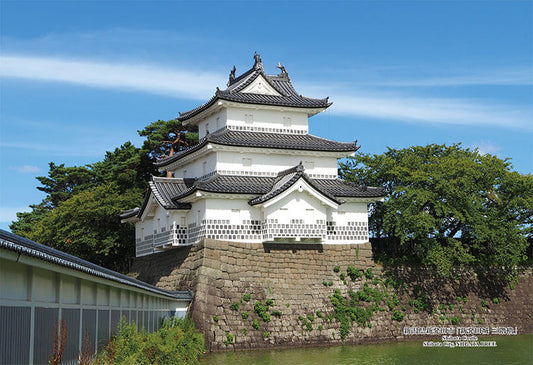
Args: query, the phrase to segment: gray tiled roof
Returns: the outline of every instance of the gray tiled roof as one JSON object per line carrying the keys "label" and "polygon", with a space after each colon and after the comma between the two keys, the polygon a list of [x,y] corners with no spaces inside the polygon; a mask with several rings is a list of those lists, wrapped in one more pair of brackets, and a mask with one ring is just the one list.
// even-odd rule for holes
{"label": "gray tiled roof", "polygon": [[220,193],[256,195],[259,196],[251,200],[252,205],[265,201],[279,194],[287,189],[300,178],[302,178],[317,190],[329,198],[338,203],[340,198],[357,197],[363,198],[384,197],[386,194],[383,188],[364,187],[357,184],[338,179],[315,179],[311,178],[301,170],[293,168],[281,173],[276,177],[236,176],[215,174],[204,180],[198,180],[188,189],[175,196],[172,200],[176,201],[197,191]]}
{"label": "gray tiled roof", "polygon": [[269,192],[253,199],[249,201],[249,205],[256,205],[267,201],[282,193],[288,189],[300,179],[304,180],[316,190],[336,203],[339,204],[341,203],[329,192],[317,186],[312,179],[305,174],[303,165],[301,163],[298,165],[290,169],[280,172],[274,182]]}
{"label": "gray tiled roof", "polygon": [[[218,100],[224,100],[242,103],[281,106],[304,108],[328,108],[331,104],[327,98],[321,99],[308,98],[299,94],[294,88],[287,73],[283,72],[278,75],[265,75],[262,65],[257,68],[257,64],[240,76],[229,82],[227,90],[217,90],[214,96],[206,103],[196,108],[186,112],[181,113],[177,120],[184,121],[196,115],[210,107]],[[240,92],[261,75],[281,96],[249,93]]]}
{"label": "gray tiled roof", "polygon": [[23,255],[79,271],[94,276],[110,280],[133,287],[138,288],[174,299],[179,299],[192,300],[194,294],[189,291],[169,292],[130,277],[92,263],[74,256],[16,235],[0,229],[0,248],[18,253],[19,255]]}
{"label": "gray tiled roof", "polygon": [[194,179],[186,179],[174,178],[158,177],[152,176],[152,179],[149,183],[149,187],[145,193],[144,200],[141,207],[125,211],[120,215],[121,219],[127,219],[136,216],[141,217],[148,204],[151,194],[154,195],[160,205],[166,209],[190,209],[191,205],[187,203],[174,202],[172,198],[175,196],[179,195],[193,185],[195,181]]}
{"label": "gray tiled roof", "polygon": [[264,148],[316,151],[341,152],[355,152],[360,147],[354,142],[350,143],[340,142],[325,139],[308,134],[283,134],[259,132],[240,131],[236,131],[225,128],[207,135],[195,145],[172,156],[158,160],[155,164],[156,167],[163,167],[188,155],[200,149],[208,143],[213,143],[223,145]]}

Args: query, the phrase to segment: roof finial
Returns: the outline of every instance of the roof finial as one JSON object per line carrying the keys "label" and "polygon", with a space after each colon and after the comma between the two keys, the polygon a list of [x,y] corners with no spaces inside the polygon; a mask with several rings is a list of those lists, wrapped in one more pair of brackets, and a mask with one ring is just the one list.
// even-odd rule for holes
{"label": "roof finial", "polygon": [[281,75],[285,76],[289,75],[288,74],[284,66],[283,67],[279,61],[276,67],[280,69],[281,71]]}
{"label": "roof finial", "polygon": [[229,83],[230,83],[235,80],[236,67],[235,64],[230,72],[229,79]]}
{"label": "roof finial", "polygon": [[258,70],[262,70],[263,68],[262,59],[261,61],[260,55],[256,52],[254,52],[254,58],[255,62],[254,65],[254,69]]}

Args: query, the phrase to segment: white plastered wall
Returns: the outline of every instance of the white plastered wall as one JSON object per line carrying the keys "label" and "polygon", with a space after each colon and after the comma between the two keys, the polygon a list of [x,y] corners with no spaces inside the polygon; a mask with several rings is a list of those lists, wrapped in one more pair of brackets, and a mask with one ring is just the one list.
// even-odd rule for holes
{"label": "white plastered wall", "polygon": [[344,226],[348,224],[348,222],[364,222],[368,223],[368,218],[367,203],[357,202],[352,202],[348,203],[345,203],[339,206],[338,210],[328,209],[328,221],[333,221],[340,226]]}
{"label": "white plastered wall", "polygon": [[174,170],[174,176],[177,178],[190,178],[199,177],[209,173],[215,171],[216,167],[216,154],[210,153],[206,155],[180,167]]}
{"label": "white plastered wall", "polygon": [[198,127],[199,139],[203,138],[206,134],[206,130],[209,130],[210,134],[226,126],[227,114],[226,109],[222,109],[216,113],[214,113],[198,123]]}
{"label": "white plastered wall", "polygon": [[[337,176],[337,157],[331,157],[298,156],[298,151],[294,151],[294,155],[268,154],[268,155],[256,153],[241,153],[227,152],[221,151],[217,153],[216,169],[219,171],[238,171],[269,172],[276,173],[295,166],[302,162],[306,168],[305,172],[308,174],[317,174],[322,175]],[[244,159],[251,159],[251,166],[244,166]]]}
{"label": "white plastered wall", "polygon": [[274,204],[262,209],[264,210],[264,219],[277,219],[279,224],[291,223],[291,219],[303,219],[305,224],[316,224],[318,219],[319,220],[325,221],[327,215],[326,206],[308,193],[304,191],[302,192],[295,191]]}
{"label": "white plastered wall", "polygon": [[206,219],[213,220],[230,220],[230,225],[241,225],[246,220],[262,220],[262,216],[260,210],[249,205],[247,199],[210,199],[206,201]]}
{"label": "white plastered wall", "polygon": [[[308,116],[306,112],[285,111],[271,110],[263,110],[247,108],[229,107],[227,110],[227,126],[246,126],[262,128],[274,128],[300,130],[308,131]],[[251,114],[253,121],[250,121],[250,117],[246,116]],[[289,120],[285,118],[290,118],[290,123],[288,125]]]}

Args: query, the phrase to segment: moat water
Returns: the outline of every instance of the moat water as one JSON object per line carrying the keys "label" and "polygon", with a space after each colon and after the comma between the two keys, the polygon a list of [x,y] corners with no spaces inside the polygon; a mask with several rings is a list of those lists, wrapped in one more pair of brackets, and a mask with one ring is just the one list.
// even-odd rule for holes
{"label": "moat water", "polygon": [[302,348],[274,350],[240,351],[224,353],[208,354],[202,360],[201,364],[210,365],[291,365],[297,364],[314,365],[343,365],[366,364],[370,365],[383,364],[410,364],[452,365],[465,364],[471,365],[484,364],[518,364],[533,364],[533,335],[520,335],[518,336],[501,336],[486,338],[479,338],[480,341],[494,341],[497,347],[461,347],[449,348],[423,347],[423,340],[398,343]]}

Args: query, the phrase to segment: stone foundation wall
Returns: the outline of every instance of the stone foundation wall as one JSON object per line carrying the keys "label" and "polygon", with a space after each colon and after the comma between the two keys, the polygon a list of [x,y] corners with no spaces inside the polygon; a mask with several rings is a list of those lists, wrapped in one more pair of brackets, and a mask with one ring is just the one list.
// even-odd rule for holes
{"label": "stone foundation wall", "polygon": [[[390,299],[396,294],[399,302],[391,311],[383,300],[368,324],[363,327],[353,324],[344,341],[350,343],[392,341],[407,339],[403,334],[403,327],[452,326],[451,319],[456,316],[461,327],[489,327],[498,326],[517,327],[518,333],[533,333],[533,319],[529,306],[533,298],[533,276],[530,268],[521,271],[519,283],[514,285],[512,291],[508,284],[494,281],[489,273],[481,278],[471,270],[456,271],[451,279],[441,279],[429,270],[421,268],[405,269],[388,269],[376,264],[372,259],[371,244],[353,245],[268,244],[246,244],[206,239],[195,246],[179,248],[163,253],[137,258],[133,264],[131,274],[139,279],[167,290],[180,290],[191,289],[195,294],[192,310],[192,316],[199,329],[204,333],[208,349],[213,350],[332,344],[341,344],[339,322],[332,318],[334,311],[331,298],[337,288],[344,297],[350,291],[364,290],[365,281],[368,288],[388,294]],[[353,282],[348,276],[343,281],[341,277],[349,265],[361,269],[372,269],[373,279],[363,276]],[[428,309],[416,313],[409,303],[421,294],[426,294]],[[274,302],[267,310],[271,320],[265,322],[254,310],[254,304],[259,301],[264,309],[269,298]],[[396,290],[382,282],[392,274],[397,283],[404,281]],[[391,319],[395,310],[404,314],[402,322]],[[363,303],[367,307],[372,303]],[[254,328],[254,319],[258,327]]]}

